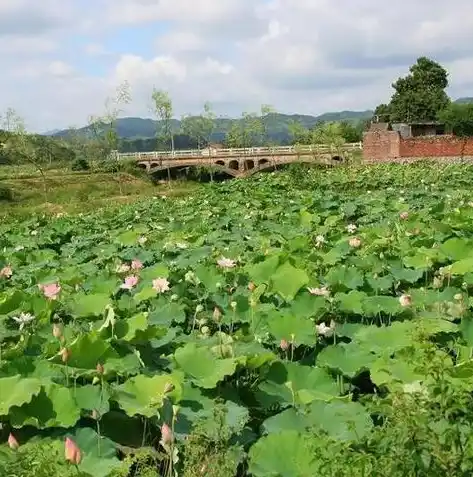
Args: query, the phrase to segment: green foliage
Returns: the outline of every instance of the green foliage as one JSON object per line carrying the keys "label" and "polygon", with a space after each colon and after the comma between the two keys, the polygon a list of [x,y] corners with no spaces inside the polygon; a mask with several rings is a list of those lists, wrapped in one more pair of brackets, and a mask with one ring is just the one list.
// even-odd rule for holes
{"label": "green foliage", "polygon": [[0,201],[5,201],[5,202],[9,201],[13,201],[13,194],[12,190],[8,187],[4,185],[0,184]]}
{"label": "green foliage", "polygon": [[71,165],[71,170],[76,171],[85,171],[90,169],[90,165],[89,164],[85,158],[77,158]]}
{"label": "green foliage", "polygon": [[[472,253],[473,208],[471,203],[473,167],[417,164],[325,169],[300,168],[301,173],[264,174],[245,180],[209,185],[186,197],[146,200],[77,216],[33,215],[21,220],[10,218],[0,223],[0,401],[3,444],[11,430],[21,444],[17,453],[2,444],[0,452],[0,475],[66,475],[70,469],[82,477],[170,476],[170,461],[179,476],[196,477],[203,472],[213,477],[327,476],[471,476],[473,403],[470,394],[473,376]],[[63,441],[69,435],[84,453],[77,470],[64,463]],[[47,298],[39,285],[60,283],[57,299]],[[31,462],[23,459],[38,440],[38,450]],[[53,323],[61,324],[62,336],[53,335]],[[174,435],[172,446],[166,438],[166,424]],[[328,135],[331,125],[320,129]]]}
{"label": "green foliage", "polygon": [[401,122],[432,121],[436,120],[439,112],[446,108],[449,104],[450,100],[445,90],[448,85],[448,73],[440,64],[426,57],[419,57],[415,64],[410,67],[410,73],[404,77],[402,77],[395,81],[392,86],[395,91],[388,105],[382,104],[376,108],[375,113],[381,119],[385,119],[388,115],[391,122]]}
{"label": "green foliage", "polygon": [[469,103],[463,104],[453,103],[439,113],[439,120],[446,125],[447,129],[460,137],[469,137],[473,136],[473,104]]}

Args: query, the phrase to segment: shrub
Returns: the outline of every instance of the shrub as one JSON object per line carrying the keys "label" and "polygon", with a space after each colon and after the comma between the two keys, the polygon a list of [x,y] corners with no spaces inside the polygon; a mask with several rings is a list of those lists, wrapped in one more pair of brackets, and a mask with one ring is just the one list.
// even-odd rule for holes
{"label": "shrub", "polygon": [[8,187],[0,184],[0,201],[13,201],[13,194],[12,190]]}
{"label": "shrub", "polygon": [[71,170],[76,171],[86,171],[90,169],[90,167],[88,161],[84,158],[79,158],[75,160],[74,160],[71,165]]}

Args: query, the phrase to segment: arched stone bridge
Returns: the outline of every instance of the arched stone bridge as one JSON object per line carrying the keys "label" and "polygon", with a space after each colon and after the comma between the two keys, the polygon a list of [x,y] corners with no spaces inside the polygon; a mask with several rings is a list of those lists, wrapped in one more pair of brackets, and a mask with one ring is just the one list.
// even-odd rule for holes
{"label": "arched stone bridge", "polygon": [[354,152],[362,150],[362,143],[350,143],[337,148],[326,145],[268,147],[239,148],[191,150],[168,152],[170,151],[160,151],[141,153],[115,153],[117,160],[135,159],[139,166],[151,173],[174,168],[201,167],[212,167],[234,177],[247,177],[259,171],[273,169],[280,165],[295,163],[311,163],[325,165],[339,165],[351,156]]}

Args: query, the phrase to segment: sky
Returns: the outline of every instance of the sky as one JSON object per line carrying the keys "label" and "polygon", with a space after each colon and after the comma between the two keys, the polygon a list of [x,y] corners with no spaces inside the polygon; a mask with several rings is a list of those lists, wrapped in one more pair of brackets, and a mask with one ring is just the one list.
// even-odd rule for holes
{"label": "sky", "polygon": [[[152,117],[151,98],[153,88],[166,90],[172,98],[175,117],[198,113],[208,100],[218,115],[235,117],[244,112],[258,112],[262,104],[270,104],[279,112],[317,115],[329,111],[370,109],[390,99],[392,81],[406,73],[417,57],[426,55],[442,63],[450,73],[450,96],[473,96],[473,2],[469,0],[418,0],[393,3],[377,0],[0,0],[0,60],[3,68],[0,77],[0,116],[11,106],[24,119],[29,130],[39,132],[86,124],[90,115],[104,115],[108,109],[120,109],[122,116]],[[112,101],[124,87],[128,88],[132,101],[117,108]]]}

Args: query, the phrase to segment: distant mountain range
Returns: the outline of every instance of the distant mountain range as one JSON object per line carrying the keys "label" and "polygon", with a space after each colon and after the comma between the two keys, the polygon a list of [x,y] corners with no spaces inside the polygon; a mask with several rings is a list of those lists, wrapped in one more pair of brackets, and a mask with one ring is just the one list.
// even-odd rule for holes
{"label": "distant mountain range", "polygon": [[[369,120],[373,117],[373,110],[366,110],[364,111],[350,111],[328,112],[318,116],[307,115],[274,113],[269,115],[267,122],[268,136],[273,139],[283,143],[290,138],[289,126],[292,122],[296,122],[309,129],[319,122],[338,121],[345,121],[353,123]],[[117,119],[117,132],[120,138],[127,140],[145,139],[154,137],[158,129],[159,121],[147,118],[131,117]],[[217,118],[215,124],[214,132],[211,139],[215,142],[222,142],[233,121],[238,121],[238,119],[233,118]],[[44,133],[45,136],[64,137],[68,136],[72,132],[68,129],[62,130],[55,129]],[[473,103],[473,97],[464,97],[456,100],[455,103],[465,104],[469,103]],[[176,119],[172,119],[172,127],[175,132],[180,131],[180,121]],[[83,135],[90,133],[90,127],[86,126],[77,130],[76,133]]]}
{"label": "distant mountain range", "polygon": [[[353,111],[331,112],[316,116],[294,114],[292,115],[277,113],[273,113],[268,116],[267,123],[268,135],[274,139],[283,140],[289,137],[289,125],[293,122],[297,122],[306,128],[310,128],[319,122],[332,121],[341,121],[356,122],[368,120],[372,117],[373,111],[368,110],[364,111]],[[116,124],[117,134],[123,139],[129,140],[142,139],[154,137],[159,125],[159,121],[147,118],[128,117],[118,119]],[[225,118],[216,118],[214,132],[212,136],[212,140],[218,142],[222,141],[233,123],[239,119]],[[70,128],[65,130],[55,130],[44,133],[44,135],[58,137],[67,137],[71,132]],[[86,135],[90,133],[90,127],[86,126],[77,130],[75,134]],[[178,132],[180,128],[180,120],[172,119],[172,127],[174,131]]]}

